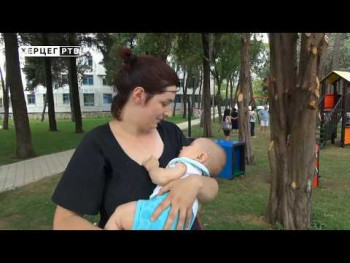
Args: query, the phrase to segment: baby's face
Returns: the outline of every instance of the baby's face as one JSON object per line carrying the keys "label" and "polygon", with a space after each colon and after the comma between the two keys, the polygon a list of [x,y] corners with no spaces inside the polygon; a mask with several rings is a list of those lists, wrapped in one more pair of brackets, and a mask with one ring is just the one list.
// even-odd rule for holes
{"label": "baby's face", "polygon": [[199,145],[196,141],[194,141],[188,146],[183,146],[182,150],[180,152],[179,157],[186,157],[192,159],[196,159],[201,153],[201,151]]}

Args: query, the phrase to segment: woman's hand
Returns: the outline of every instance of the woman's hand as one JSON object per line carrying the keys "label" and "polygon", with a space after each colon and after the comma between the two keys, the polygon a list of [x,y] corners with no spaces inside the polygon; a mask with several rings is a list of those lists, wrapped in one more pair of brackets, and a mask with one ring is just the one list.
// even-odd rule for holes
{"label": "woman's hand", "polygon": [[166,185],[162,187],[158,195],[161,195],[166,192],[171,191],[167,197],[157,208],[153,213],[152,220],[156,220],[161,212],[169,206],[171,205],[171,209],[169,213],[168,219],[164,228],[164,230],[170,230],[173,223],[178,215],[179,219],[176,229],[179,230],[183,229],[183,225],[187,228],[189,227],[192,217],[192,206],[202,186],[201,177],[197,175],[193,175],[185,178],[172,181]]}

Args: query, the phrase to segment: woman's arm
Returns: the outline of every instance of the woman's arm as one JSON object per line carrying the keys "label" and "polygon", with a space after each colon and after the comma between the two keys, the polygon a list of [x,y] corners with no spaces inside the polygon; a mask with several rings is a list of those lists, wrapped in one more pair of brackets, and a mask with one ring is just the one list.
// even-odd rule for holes
{"label": "woman's arm", "polygon": [[102,230],[102,229],[94,225],[77,213],[74,212],[57,205],[54,217],[53,228],[53,230]]}

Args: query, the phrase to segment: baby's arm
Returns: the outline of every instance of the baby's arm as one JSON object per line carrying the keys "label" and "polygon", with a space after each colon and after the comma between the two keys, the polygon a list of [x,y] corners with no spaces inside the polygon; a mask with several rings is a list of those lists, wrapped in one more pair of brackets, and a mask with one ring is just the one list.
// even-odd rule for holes
{"label": "baby's arm", "polygon": [[182,163],[177,163],[176,162],[175,167],[169,168],[163,168],[159,167],[159,163],[157,159],[152,156],[148,159],[143,162],[144,167],[147,169],[151,178],[154,183],[161,186],[165,185],[171,181],[179,178],[184,175],[187,169],[186,165]]}

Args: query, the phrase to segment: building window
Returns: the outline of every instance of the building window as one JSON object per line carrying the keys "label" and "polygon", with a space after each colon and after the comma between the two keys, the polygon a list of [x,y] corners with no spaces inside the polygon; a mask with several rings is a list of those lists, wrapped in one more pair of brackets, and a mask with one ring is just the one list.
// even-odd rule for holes
{"label": "building window", "polygon": [[83,85],[93,85],[93,75],[86,75],[84,76],[83,77]]}
{"label": "building window", "polygon": [[67,85],[68,83],[68,74],[61,73],[61,77],[58,81],[59,86]]}
{"label": "building window", "polygon": [[88,56],[87,58],[88,62],[88,66],[92,67],[93,63],[93,59],[92,56]]}
{"label": "building window", "polygon": [[102,77],[103,85],[103,86],[107,86],[108,84],[106,76],[104,76]]}
{"label": "building window", "polygon": [[0,107],[3,107],[3,100],[4,99],[0,98]]}
{"label": "building window", "polygon": [[96,105],[94,103],[94,94],[84,94],[84,106],[92,106]]}
{"label": "building window", "polygon": [[111,104],[112,102],[112,94],[103,94],[103,100],[104,104]]}
{"label": "building window", "polygon": [[35,106],[35,94],[28,94],[27,97],[28,105],[30,105],[34,104]]}
{"label": "building window", "polygon": [[70,94],[66,93],[64,94],[63,95],[63,104],[67,104],[66,105],[68,104],[69,106],[70,102]]}

